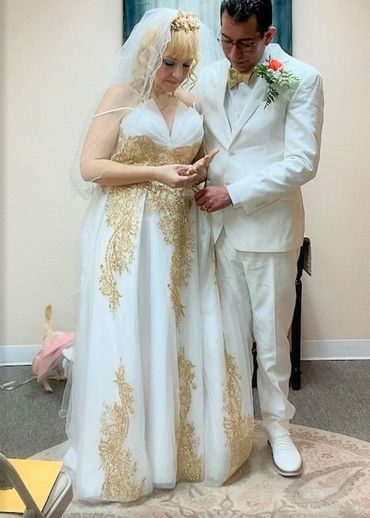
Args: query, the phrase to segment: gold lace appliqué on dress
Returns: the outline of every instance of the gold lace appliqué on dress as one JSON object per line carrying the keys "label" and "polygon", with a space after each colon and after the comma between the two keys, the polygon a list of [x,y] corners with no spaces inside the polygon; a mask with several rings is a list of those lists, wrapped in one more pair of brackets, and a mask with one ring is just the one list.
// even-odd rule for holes
{"label": "gold lace appliqu\u00e9 on dress", "polygon": [[[190,219],[190,209],[192,204],[193,194],[190,189],[173,189],[157,182],[149,182],[130,186],[112,187],[107,197],[106,208],[106,225],[113,228],[113,233],[109,241],[105,256],[105,263],[101,265],[100,290],[109,300],[109,306],[112,311],[118,309],[121,296],[117,286],[117,278],[124,272],[128,270],[134,259],[135,248],[134,243],[138,229],[139,207],[139,197],[145,195],[147,211],[159,214],[159,226],[163,234],[165,243],[173,247],[170,271],[170,294],[177,325],[184,314],[184,309],[180,297],[180,289],[185,285],[191,269],[191,259],[194,249],[194,237],[192,233]],[[168,164],[175,163],[186,164],[191,163],[201,144],[196,144],[175,148],[168,148],[158,145],[146,136],[140,136],[123,138],[121,135],[117,146],[122,150],[113,155],[112,160],[131,165],[135,164],[150,165]]]}
{"label": "gold lace appliqu\u00e9 on dress", "polygon": [[121,188],[116,188],[111,190],[108,195],[106,206],[106,225],[113,228],[113,233],[110,238],[107,246],[104,263],[101,267],[101,273],[99,283],[99,288],[103,295],[108,297],[110,310],[115,311],[119,305],[121,296],[117,286],[117,276],[128,270],[130,265],[134,259],[134,242],[138,229],[138,223],[139,199],[142,194],[142,190],[138,186],[134,185],[125,187],[124,196]]}
{"label": "gold lace appliqu\u00e9 on dress", "polygon": [[177,447],[177,480],[186,481],[200,481],[202,477],[202,457],[197,455],[197,451],[199,444],[199,439],[196,435],[195,425],[187,421],[187,417],[190,409],[192,397],[192,391],[197,388],[195,381],[194,366],[190,361],[185,358],[184,348],[180,348],[178,360],[179,384],[179,402],[180,406],[179,413],[179,423],[176,431]]}
{"label": "gold lace appliqu\u00e9 on dress", "polygon": [[241,378],[235,358],[225,350],[226,370],[226,382],[224,388],[224,408],[225,414],[223,423],[225,433],[230,450],[229,477],[247,460],[251,452],[253,443],[253,420],[252,416],[242,415],[242,401]]}
{"label": "gold lace appliqu\u00e9 on dress", "polygon": [[105,474],[105,478],[101,492],[101,498],[104,500],[111,500],[123,502],[129,502],[139,499],[143,493],[145,478],[139,482],[135,481],[135,477],[137,469],[137,464],[133,461],[131,452],[123,447],[124,441],[126,440],[129,428],[130,414],[134,414],[133,405],[133,388],[125,381],[125,371],[121,360],[119,367],[115,374],[115,382],[118,387],[119,401],[115,402],[111,405],[105,404],[103,413],[101,419],[101,438],[99,443],[100,465]]}
{"label": "gold lace appliqu\u00e9 on dress", "polygon": [[170,280],[169,287],[172,305],[175,316],[177,327],[184,314],[184,307],[181,301],[180,289],[186,285],[189,276],[191,272],[191,261],[195,246],[195,242],[191,227],[190,216],[190,211],[192,203],[193,195],[192,191],[181,189],[172,189],[157,183],[153,183],[148,187],[146,201],[146,207],[149,212],[159,214],[159,227],[161,230],[166,244],[172,246],[173,250],[170,268]]}

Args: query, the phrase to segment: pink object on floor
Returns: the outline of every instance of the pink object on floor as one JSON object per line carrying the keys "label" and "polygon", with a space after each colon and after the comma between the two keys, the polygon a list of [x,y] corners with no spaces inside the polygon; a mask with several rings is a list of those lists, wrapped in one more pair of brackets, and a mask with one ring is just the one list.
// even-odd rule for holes
{"label": "pink object on floor", "polygon": [[32,366],[33,372],[37,377],[37,381],[39,382],[47,378],[52,371],[61,369],[62,355],[63,350],[72,346],[74,342],[75,334],[74,332],[56,332],[51,341],[42,348],[33,359]]}

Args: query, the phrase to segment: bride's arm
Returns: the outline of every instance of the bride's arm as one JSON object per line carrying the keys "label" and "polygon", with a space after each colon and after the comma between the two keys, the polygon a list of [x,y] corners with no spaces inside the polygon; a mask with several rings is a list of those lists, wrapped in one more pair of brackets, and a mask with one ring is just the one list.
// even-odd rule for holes
{"label": "bride's arm", "polygon": [[128,108],[119,109],[122,98],[122,87],[118,87],[108,90],[98,108],[98,114],[92,121],[84,143],[81,155],[81,174],[84,180],[108,186],[116,186],[127,185],[152,181],[157,181],[173,187],[181,187],[192,185],[196,178],[196,173],[186,177],[178,175],[185,167],[177,164],[162,166],[130,165],[119,163],[110,159],[118,138],[121,121]]}

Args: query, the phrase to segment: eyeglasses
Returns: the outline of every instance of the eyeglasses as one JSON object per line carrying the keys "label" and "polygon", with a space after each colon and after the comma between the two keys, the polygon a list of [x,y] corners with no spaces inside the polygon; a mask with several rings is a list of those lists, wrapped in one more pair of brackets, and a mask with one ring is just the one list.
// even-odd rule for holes
{"label": "eyeglasses", "polygon": [[249,52],[253,50],[257,44],[259,38],[260,39],[264,36],[262,35],[257,39],[255,40],[239,40],[235,41],[227,37],[222,34],[220,34],[217,39],[224,49],[228,51],[231,50],[234,45],[238,49],[242,51]]}

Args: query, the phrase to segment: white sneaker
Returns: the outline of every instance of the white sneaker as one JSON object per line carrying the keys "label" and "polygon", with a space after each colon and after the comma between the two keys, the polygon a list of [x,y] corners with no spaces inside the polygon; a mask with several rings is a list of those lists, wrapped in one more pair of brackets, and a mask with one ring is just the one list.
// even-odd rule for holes
{"label": "white sneaker", "polygon": [[274,438],[269,439],[268,443],[272,451],[272,455],[275,469],[280,475],[288,477],[291,476],[297,476],[302,473],[303,465],[301,456],[288,433]]}

